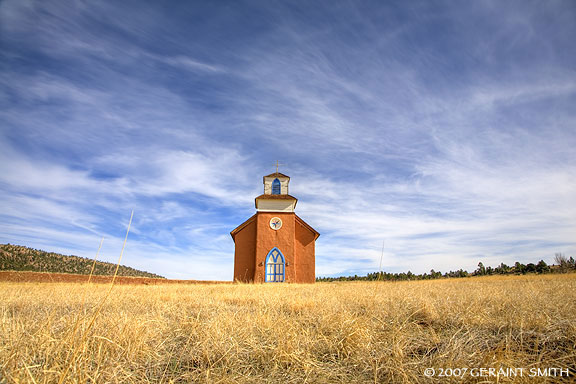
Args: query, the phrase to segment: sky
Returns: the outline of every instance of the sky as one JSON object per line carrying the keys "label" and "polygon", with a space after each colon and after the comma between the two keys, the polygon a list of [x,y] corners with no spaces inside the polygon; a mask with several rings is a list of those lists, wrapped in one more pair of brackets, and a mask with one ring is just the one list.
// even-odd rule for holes
{"label": "sky", "polygon": [[4,0],[0,2],[0,242],[93,258],[103,237],[99,260],[117,262],[132,210],[134,216],[121,264],[178,279],[232,280],[234,244],[229,232],[255,213],[254,198],[263,192],[262,177],[275,171],[274,162],[281,161],[280,171],[291,177],[290,194],[298,198],[296,213],[321,234],[316,243],[316,276],[362,275],[376,271],[421,273],[465,269],[473,272],[479,262],[490,265],[552,261],[556,252],[576,257],[576,3],[572,0],[529,1],[412,1],[150,0]]}

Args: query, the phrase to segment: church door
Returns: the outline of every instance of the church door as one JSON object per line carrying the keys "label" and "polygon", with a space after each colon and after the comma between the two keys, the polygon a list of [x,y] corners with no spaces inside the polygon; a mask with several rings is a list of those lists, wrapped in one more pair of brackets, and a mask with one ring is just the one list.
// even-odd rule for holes
{"label": "church door", "polygon": [[275,247],[268,254],[266,258],[266,262],[265,279],[266,282],[284,282],[285,278],[285,261],[283,256],[279,249]]}

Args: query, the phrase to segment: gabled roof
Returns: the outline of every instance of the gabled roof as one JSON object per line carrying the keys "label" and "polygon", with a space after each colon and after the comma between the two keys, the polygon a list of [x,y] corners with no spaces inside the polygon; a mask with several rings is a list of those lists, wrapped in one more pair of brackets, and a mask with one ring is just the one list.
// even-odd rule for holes
{"label": "gabled roof", "polygon": [[[231,230],[230,234],[235,242],[235,236],[242,230],[247,226],[253,222],[254,222],[258,213],[256,213],[251,217],[232,231]],[[320,234],[296,214],[294,214],[295,217],[297,222],[304,227],[314,234],[314,240],[316,240],[320,235]]]}
{"label": "gabled roof", "polygon": [[232,231],[231,230],[230,234],[235,242],[235,237],[238,232],[239,232],[244,228],[255,220],[257,214],[255,214],[243,223],[237,227]]}
{"label": "gabled roof", "polygon": [[263,177],[263,178],[274,177],[281,177],[290,179],[290,177],[284,174],[277,172],[270,174]]}
{"label": "gabled roof", "polygon": [[315,237],[314,236],[314,241],[321,235],[302,219],[297,215],[295,215],[296,221],[309,230],[314,233]]}

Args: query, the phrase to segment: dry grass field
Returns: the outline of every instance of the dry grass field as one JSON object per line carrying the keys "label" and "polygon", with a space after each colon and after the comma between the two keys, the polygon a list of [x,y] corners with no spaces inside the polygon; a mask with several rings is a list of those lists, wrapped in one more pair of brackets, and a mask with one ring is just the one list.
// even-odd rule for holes
{"label": "dry grass field", "polygon": [[[576,274],[560,275],[488,277],[407,282],[350,282],[307,285],[118,285],[109,292],[109,285],[99,284],[0,282],[0,382],[56,383],[61,382],[92,383],[185,383],[189,382],[224,383],[330,383],[527,382],[574,382],[574,377],[544,377],[544,368],[576,369]],[[494,377],[479,369],[524,368],[523,375]],[[456,378],[450,369],[473,369]],[[538,377],[530,377],[530,369],[542,368]],[[424,376],[424,369],[435,368],[433,377]]]}

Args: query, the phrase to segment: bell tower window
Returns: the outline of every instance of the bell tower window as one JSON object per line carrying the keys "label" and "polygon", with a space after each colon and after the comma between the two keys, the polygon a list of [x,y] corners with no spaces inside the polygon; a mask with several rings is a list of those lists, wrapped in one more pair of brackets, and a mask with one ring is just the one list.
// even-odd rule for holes
{"label": "bell tower window", "polygon": [[278,178],[277,178],[273,181],[272,186],[272,194],[275,195],[280,195],[281,193],[281,184]]}

